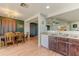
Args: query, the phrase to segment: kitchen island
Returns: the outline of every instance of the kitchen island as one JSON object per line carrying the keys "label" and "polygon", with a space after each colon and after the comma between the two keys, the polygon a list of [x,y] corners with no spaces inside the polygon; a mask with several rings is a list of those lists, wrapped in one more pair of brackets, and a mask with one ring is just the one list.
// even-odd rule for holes
{"label": "kitchen island", "polygon": [[57,52],[63,55],[70,56],[79,56],[79,32],[75,31],[76,32],[68,31],[63,32],[65,31],[62,32],[54,31],[51,32],[50,30],[49,32],[45,32],[41,34],[41,45],[44,47]]}

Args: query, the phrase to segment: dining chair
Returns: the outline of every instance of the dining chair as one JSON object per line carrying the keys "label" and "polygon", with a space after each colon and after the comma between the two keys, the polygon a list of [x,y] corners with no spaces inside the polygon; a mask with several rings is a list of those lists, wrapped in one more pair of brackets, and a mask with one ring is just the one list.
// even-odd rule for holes
{"label": "dining chair", "polygon": [[12,43],[14,46],[14,40],[15,34],[11,32],[7,32],[6,34],[5,32],[5,44],[7,47],[9,43]]}
{"label": "dining chair", "polygon": [[0,47],[6,46],[5,45],[5,37],[1,35],[0,38]]}
{"label": "dining chair", "polygon": [[25,41],[28,40],[28,34],[24,34]]}
{"label": "dining chair", "polygon": [[19,42],[23,42],[23,34],[20,32],[16,32],[16,41],[17,45]]}

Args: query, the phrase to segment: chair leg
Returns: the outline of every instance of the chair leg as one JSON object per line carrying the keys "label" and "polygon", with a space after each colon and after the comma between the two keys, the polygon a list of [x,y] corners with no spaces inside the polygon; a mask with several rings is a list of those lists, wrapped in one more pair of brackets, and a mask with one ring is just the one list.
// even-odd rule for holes
{"label": "chair leg", "polygon": [[18,47],[18,41],[16,39],[16,43]]}
{"label": "chair leg", "polygon": [[7,40],[5,40],[5,46],[7,46]]}
{"label": "chair leg", "polygon": [[8,45],[6,41],[5,45],[7,48]]}
{"label": "chair leg", "polygon": [[14,46],[14,42],[13,40],[13,44]]}
{"label": "chair leg", "polygon": [[5,38],[5,46],[7,47],[8,46],[7,43],[7,38]]}

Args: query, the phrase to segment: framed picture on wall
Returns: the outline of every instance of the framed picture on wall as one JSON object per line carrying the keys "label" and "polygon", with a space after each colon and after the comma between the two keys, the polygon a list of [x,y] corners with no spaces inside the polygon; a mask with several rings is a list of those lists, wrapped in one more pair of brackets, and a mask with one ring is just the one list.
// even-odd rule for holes
{"label": "framed picture on wall", "polygon": [[49,29],[50,31],[50,26],[48,25],[46,25],[48,31]]}
{"label": "framed picture on wall", "polygon": [[77,24],[73,24],[73,28],[77,28]]}

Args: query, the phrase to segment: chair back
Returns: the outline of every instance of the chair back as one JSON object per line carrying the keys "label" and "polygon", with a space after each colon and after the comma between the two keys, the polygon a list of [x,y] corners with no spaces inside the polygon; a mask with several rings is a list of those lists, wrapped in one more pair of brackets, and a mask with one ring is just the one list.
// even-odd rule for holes
{"label": "chair back", "polygon": [[13,41],[14,39],[15,34],[11,32],[6,32],[8,33],[5,33],[6,40],[9,41]]}

